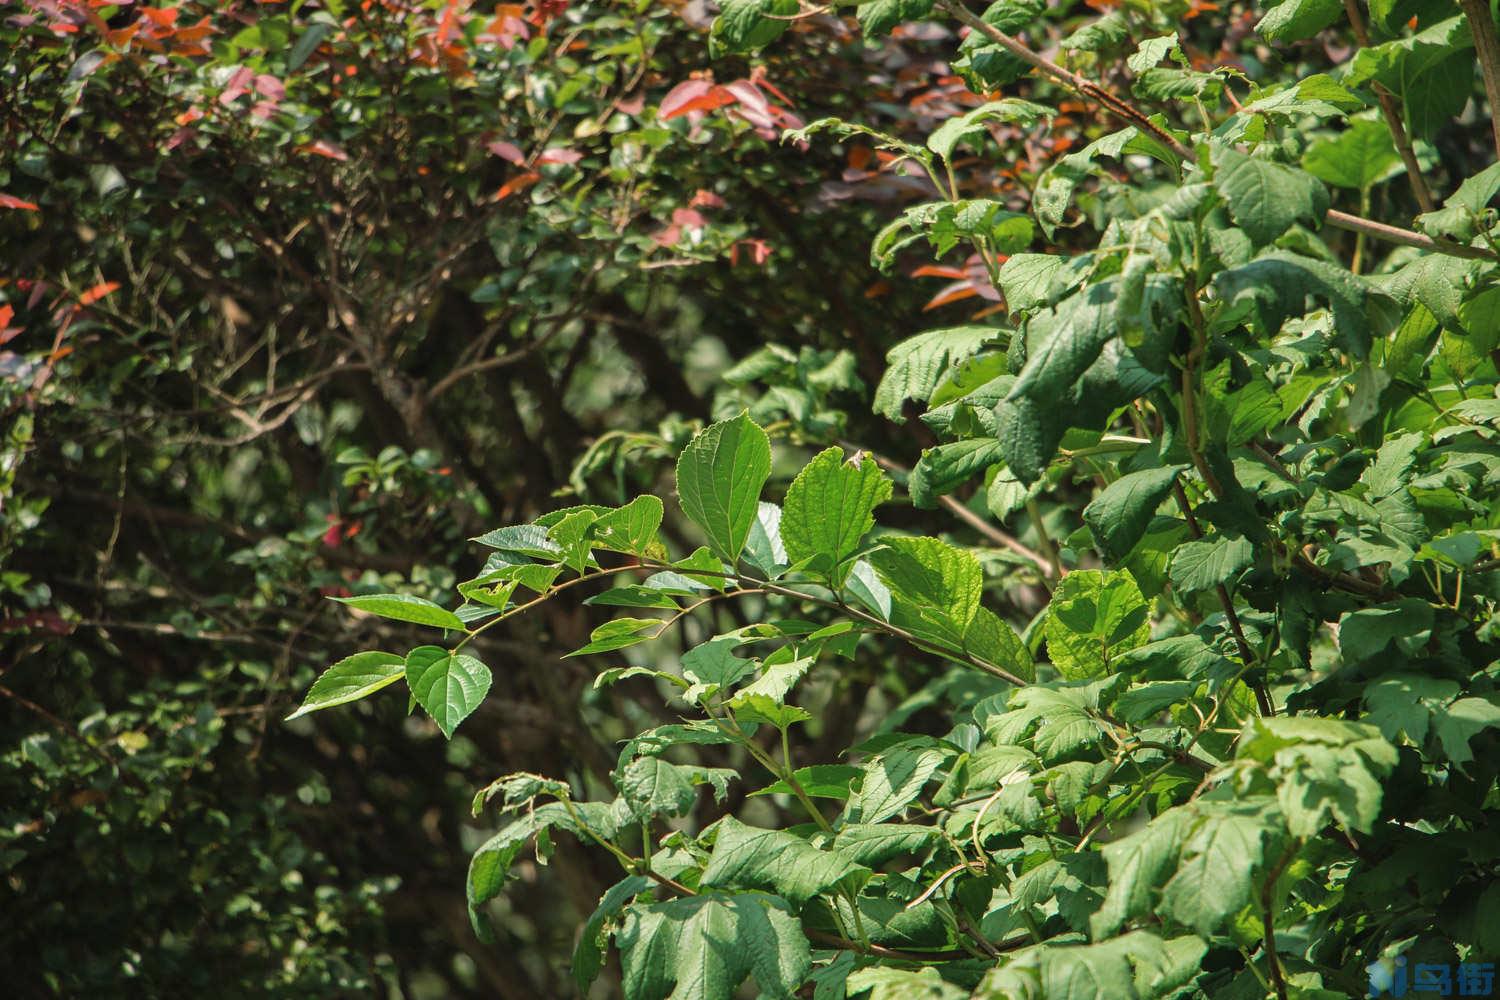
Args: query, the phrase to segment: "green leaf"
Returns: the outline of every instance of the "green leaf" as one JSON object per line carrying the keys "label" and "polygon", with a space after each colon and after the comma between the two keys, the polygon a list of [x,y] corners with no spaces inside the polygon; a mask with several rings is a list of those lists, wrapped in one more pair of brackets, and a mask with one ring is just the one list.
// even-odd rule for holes
{"label": "green leaf", "polygon": [[438,646],[421,646],[408,653],[405,663],[405,677],[412,694],[433,719],[447,738],[451,738],[458,724],[475,710],[488,692],[492,682],[491,672],[480,660],[465,654],[456,654]]}
{"label": "green leaf", "polygon": [[1255,29],[1269,41],[1280,43],[1293,43],[1309,38],[1338,21],[1344,16],[1343,0],[1283,0],[1264,15]]}
{"label": "green leaf", "polygon": [[561,557],[561,548],[549,539],[545,528],[534,525],[516,525],[492,530],[474,539],[478,543],[508,553],[548,561],[555,561]]}
{"label": "green leaf", "polygon": [[876,38],[887,34],[899,24],[927,16],[931,11],[934,0],[864,0],[857,9],[856,14],[865,38]]}
{"label": "green leaf", "polygon": [[1432,24],[1413,35],[1359,49],[1350,63],[1344,81],[1349,86],[1362,86],[1379,82],[1402,99],[1408,130],[1420,138],[1428,138],[1463,108],[1473,88],[1474,64],[1472,35],[1466,17],[1459,15]]}
{"label": "green leaf", "polygon": [[927,141],[928,148],[945,160],[951,159],[953,151],[960,143],[975,135],[988,135],[986,123],[993,121],[1016,123],[1028,127],[1043,119],[1053,117],[1053,112],[1044,106],[1016,98],[1006,98],[988,102],[962,115],[949,119],[932,132]]}
{"label": "green leaf", "polygon": [[790,905],[783,899],[761,893],[729,894],[712,892],[627,908],[616,941],[621,953],[623,994],[635,1000],[732,1000],[740,984],[753,973],[761,995],[776,1000],[790,1000],[812,970],[808,941]]}
{"label": "green leaf", "polygon": [[1234,220],[1257,245],[1268,244],[1283,234],[1295,223],[1301,221],[1317,227],[1330,208],[1327,191],[1316,178],[1303,171],[1224,147],[1217,156],[1213,184],[1225,201]]}
{"label": "green leaf", "polygon": [[1202,971],[1201,963],[1207,947],[1199,938],[1188,936],[1165,941],[1145,931],[1135,931],[1121,937],[1088,945],[1066,945],[1042,944],[1008,956],[1005,964],[988,973],[973,995],[973,1000],[1132,1000],[1170,997]]}
{"label": "green leaf", "polygon": [[1378,816],[1382,797],[1380,781],[1398,763],[1396,750],[1373,725],[1326,718],[1281,716],[1250,718],[1235,754],[1239,760],[1258,760],[1268,765],[1269,776],[1277,787],[1277,800],[1291,834],[1302,839],[1313,837],[1332,820],[1358,832],[1370,832]]}
{"label": "green leaf", "polygon": [[1115,935],[1128,920],[1155,912],[1159,888],[1176,868],[1185,840],[1196,819],[1192,811],[1185,808],[1174,808],[1165,811],[1141,829],[1104,845],[1101,851],[1109,871],[1108,888],[1102,905],[1089,922],[1092,937],[1099,939]]}
{"label": "green leaf", "polygon": [[487,941],[490,937],[480,913],[480,907],[495,897],[502,891],[510,871],[520,853],[532,838],[556,826],[578,833],[578,829],[566,806],[559,802],[549,802],[528,811],[487,840],[472,856],[466,880],[468,907],[476,932]]}
{"label": "green leaf", "polygon": [[1044,632],[1051,661],[1063,676],[1072,679],[1101,677],[1113,672],[1112,663],[1118,656],[1145,643],[1149,636],[1148,607],[1137,586],[1128,573],[1079,570],[1070,573],[1058,584],[1046,614]]}
{"label": "green leaf", "polygon": [[1386,675],[1365,688],[1364,697],[1368,711],[1363,721],[1376,725],[1386,739],[1395,742],[1403,733],[1419,747],[1425,743],[1434,714],[1442,711],[1459,693],[1459,685],[1454,681],[1411,674]]}
{"label": "green leaf", "polygon": [[901,342],[886,355],[887,368],[875,392],[873,410],[898,423],[903,422],[902,407],[907,399],[927,400],[951,368],[978,353],[983,346],[997,338],[1001,332],[991,327],[966,326],[926,332]]}
{"label": "green leaf", "polygon": [[935,538],[886,536],[881,539],[883,547],[870,554],[870,563],[892,594],[892,622],[925,637],[958,649],[978,609],[983,585],[983,574],[977,559],[970,553]]}
{"label": "green leaf", "polygon": [[621,649],[655,637],[663,626],[663,621],[659,619],[621,618],[601,624],[592,631],[590,643],[564,655],[570,657],[589,655]]}
{"label": "green leaf", "polygon": [[675,764],[653,755],[637,757],[628,764],[618,778],[618,786],[623,797],[632,807],[637,818],[659,815],[679,816],[691,811],[696,801],[696,787],[705,783],[713,787],[716,800],[722,800],[727,791],[729,781],[738,778],[738,773],[730,769]]}
{"label": "green leaf", "polygon": [[617,883],[605,892],[595,910],[585,923],[574,951],[572,965],[573,977],[581,995],[586,996],[603,967],[609,925],[614,924],[627,904],[654,884],[648,877],[640,875],[631,875]]}
{"label": "green leaf", "polygon": [[358,653],[339,661],[326,669],[311,686],[301,706],[284,720],[290,721],[312,712],[359,700],[393,683],[405,674],[405,662],[402,657],[385,652],[372,651]]}
{"label": "green leaf", "polygon": [[1469,747],[1469,740],[1481,730],[1489,728],[1500,728],[1500,707],[1488,698],[1473,697],[1456,700],[1434,716],[1434,729],[1446,756],[1455,764],[1462,765],[1474,759]]}
{"label": "green leaf", "polygon": [[1011,626],[986,608],[980,606],[964,635],[963,644],[964,651],[989,663],[1006,669],[1027,682],[1035,679],[1035,668],[1030,652]]}
{"label": "green leaf", "polygon": [[850,864],[872,867],[884,864],[896,857],[921,854],[942,841],[942,832],[938,827],[888,823],[866,824],[851,823],[843,825],[836,834],[832,847],[833,852]]}
{"label": "green leaf", "polygon": [[1028,325],[1026,362],[1007,396],[1008,401],[1024,397],[1049,403],[1061,398],[1098,358],[1106,342],[1119,332],[1116,322],[1116,304],[1119,288],[1116,281],[1105,281],[1090,286],[1062,302],[1051,311],[1034,317]]}
{"label": "green leaf", "polygon": [[968,991],[944,980],[936,967],[917,970],[908,970],[886,967],[867,967],[851,973],[847,979],[847,996],[861,995],[862,1000],[965,1000],[969,995]]}
{"label": "green leaf", "polygon": [[713,850],[699,883],[704,888],[761,889],[775,893],[799,908],[813,898],[835,887],[856,888],[870,878],[871,871],[839,854],[820,850],[801,838],[785,831],[747,826],[731,816],[719,821]]}
{"label": "green leaf", "polygon": [[1344,267],[1279,250],[1266,253],[1244,265],[1221,272],[1213,279],[1218,296],[1227,302],[1229,316],[1249,316],[1255,324],[1257,334],[1269,338],[1279,332],[1286,320],[1307,315],[1309,299],[1326,302],[1332,311],[1335,329],[1346,349],[1359,358],[1367,356],[1373,332],[1365,307],[1370,287]]}
{"label": "green leaf", "polygon": [[1058,255],[1025,253],[1012,255],[1000,268],[998,279],[1009,312],[1014,315],[1048,304],[1051,300],[1051,291],[1055,278],[1066,270],[1067,258]]}
{"label": "green leaf", "polygon": [[1185,593],[1210,590],[1222,584],[1228,584],[1253,563],[1254,547],[1249,540],[1239,536],[1233,537],[1218,536],[1214,538],[1189,542],[1179,547],[1172,558],[1169,572],[1173,587]]}
{"label": "green leaf", "polygon": [[611,551],[643,556],[656,554],[663,555],[657,535],[664,513],[663,503],[659,498],[648,494],[640,496],[621,508],[601,515],[593,524],[593,538],[595,546]]}
{"label": "green leaf", "polygon": [[1425,641],[1433,620],[1432,606],[1424,600],[1409,598],[1391,603],[1347,613],[1340,618],[1338,635],[1339,649],[1345,663],[1354,664],[1370,659],[1394,641],[1405,653],[1415,652]]}
{"label": "green leaf", "polygon": [[781,521],[781,533],[789,563],[795,564],[814,559],[812,567],[825,574],[835,589],[841,587],[850,570],[849,558],[858,551],[861,539],[874,526],[873,509],[891,496],[892,484],[872,458],[859,454],[844,462],[842,449],[834,446],[820,453],[799,473],[787,490]]}
{"label": "green leaf", "polygon": [[1366,192],[1379,183],[1402,173],[1401,159],[1389,130],[1382,122],[1370,119],[1358,119],[1351,122],[1347,129],[1336,137],[1315,142],[1302,157],[1302,168],[1327,184]]}
{"label": "green leaf", "polygon": [[[795,770],[794,776],[805,793],[811,797],[844,800],[848,798],[852,782],[863,773],[861,769],[850,765],[814,765]],[[752,795],[782,794],[787,795],[794,794],[790,785],[782,779],[756,791]]]}
{"label": "green leaf", "polygon": [[1084,510],[1083,517],[1106,559],[1116,562],[1123,560],[1145,534],[1155,512],[1171,491],[1178,476],[1187,466],[1176,465],[1126,474],[1103,490]]}
{"label": "green leaf", "polygon": [[751,420],[746,412],[737,417],[716,423],[696,434],[684,450],[677,463],[676,478],[680,502],[686,515],[705,532],[715,554],[731,565],[737,561],[756,518],[760,492],[770,473],[771,461],[769,440],[764,431]]}
{"label": "green leaf", "polygon": [[1177,34],[1174,32],[1169,34],[1145,39],[1138,44],[1136,52],[1127,58],[1127,66],[1133,73],[1140,74],[1160,63],[1162,59],[1172,56],[1176,59],[1181,59],[1182,55]]}
{"label": "green leaf", "polygon": [[914,749],[898,747],[876,757],[863,766],[861,786],[849,796],[844,813],[845,822],[851,824],[877,824],[899,813],[915,800],[930,779],[949,756],[947,751],[931,747]]}
{"label": "green leaf", "polygon": [[1486,232],[1495,224],[1495,213],[1488,207],[1500,191],[1500,163],[1496,163],[1465,179],[1454,194],[1445,201],[1443,209],[1417,216],[1417,227],[1430,236],[1447,237],[1463,242],[1468,242],[1481,232]]}
{"label": "green leaf", "polygon": [[332,599],[356,609],[388,619],[460,631],[465,631],[464,622],[453,613],[430,601],[412,595],[400,594],[380,594]]}
{"label": "green leaf", "polygon": [[944,444],[924,450],[909,478],[908,485],[913,504],[920,509],[929,509],[935,506],[939,497],[951,493],[965,482],[1002,460],[999,444],[993,439],[978,438]]}
{"label": "green leaf", "polygon": [[746,637],[735,633],[716,637],[691,649],[682,656],[683,674],[694,686],[683,695],[691,702],[727,688],[754,671],[754,661],[737,655],[732,651],[745,643]]}
{"label": "green leaf", "polygon": [[765,46],[783,34],[792,22],[787,17],[797,14],[799,7],[797,0],[722,0],[720,12],[712,27],[712,41],[729,52],[748,52]]}
{"label": "green leaf", "polygon": [[1182,844],[1176,872],[1163,888],[1160,911],[1206,939],[1221,931],[1227,920],[1250,902],[1255,888],[1255,875],[1264,868],[1267,843],[1273,836],[1272,817],[1261,803],[1248,801],[1236,803],[1203,802],[1197,809],[1203,819]]}

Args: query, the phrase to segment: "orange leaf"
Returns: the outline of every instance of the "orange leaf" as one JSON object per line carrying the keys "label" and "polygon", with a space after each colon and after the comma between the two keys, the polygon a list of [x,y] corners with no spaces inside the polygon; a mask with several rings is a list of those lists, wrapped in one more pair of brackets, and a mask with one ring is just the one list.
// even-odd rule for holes
{"label": "orange leaf", "polygon": [[140,13],[154,25],[158,27],[170,27],[174,25],[179,14],[178,8],[152,8],[146,7],[140,9]]}
{"label": "orange leaf", "polygon": [[22,210],[35,212],[39,211],[39,206],[35,203],[23,200],[14,196],[8,194],[0,193],[0,208]]}
{"label": "orange leaf", "polygon": [[79,306],[89,306],[117,290],[120,286],[120,282],[104,282],[92,288],[83,294],[79,300]]}
{"label": "orange leaf", "polygon": [[348,154],[336,144],[322,140],[317,140],[297,148],[297,153],[316,155],[340,161],[348,161]]}
{"label": "orange leaf", "polygon": [[939,277],[951,279],[965,280],[968,276],[964,269],[950,266],[936,265],[924,265],[917,268],[910,273],[909,277]]}
{"label": "orange leaf", "polygon": [[944,305],[978,295],[977,290],[967,281],[953,283],[930,300],[923,308],[924,312],[938,308]]}
{"label": "orange leaf", "polygon": [[540,180],[540,175],[534,171],[528,171],[513,178],[501,186],[491,201],[498,202],[526,188]]}

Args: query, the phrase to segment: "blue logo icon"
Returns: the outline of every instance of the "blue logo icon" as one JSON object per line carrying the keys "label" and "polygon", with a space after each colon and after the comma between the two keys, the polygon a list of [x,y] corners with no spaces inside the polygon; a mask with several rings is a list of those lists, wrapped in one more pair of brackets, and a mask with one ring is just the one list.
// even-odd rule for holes
{"label": "blue logo icon", "polygon": [[1417,963],[1409,968],[1405,956],[1371,963],[1367,966],[1369,981],[1367,998],[1391,997],[1396,998],[1414,995],[1476,997],[1494,996],[1495,964],[1470,962],[1457,964]]}

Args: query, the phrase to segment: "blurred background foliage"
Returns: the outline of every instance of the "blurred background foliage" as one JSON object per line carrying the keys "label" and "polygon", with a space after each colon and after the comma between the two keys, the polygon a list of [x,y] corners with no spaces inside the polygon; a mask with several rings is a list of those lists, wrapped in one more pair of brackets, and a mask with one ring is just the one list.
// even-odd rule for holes
{"label": "blurred background foliage", "polygon": [[797,45],[763,62],[708,57],[709,4],[648,2],[179,4],[156,7],[42,0],[7,10],[0,31],[0,409],[0,643],[0,946],[12,995],[356,995],[561,996],[572,935],[606,883],[583,861],[558,859],[566,896],[539,892],[500,917],[501,944],[485,949],[469,933],[461,888],[469,851],[483,831],[457,828],[472,790],[503,770],[607,773],[617,738],[583,696],[593,671],[556,653],[577,646],[593,622],[576,608],[524,620],[495,642],[504,689],[451,745],[392,700],[289,726],[280,723],[318,669],[391,625],[353,620],[325,597],[375,588],[436,595],[478,567],[468,536],[557,506],[559,492],[606,500],[652,487],[693,426],[760,395],[721,380],[731,363],[772,340],[793,345],[765,405],[888,446],[859,396],[922,307],[924,288],[872,287],[866,245],[891,208],[925,190],[872,153],[780,145],[780,130],[828,112],[902,119],[965,96],[914,35],[875,50],[831,15],[796,27]]}

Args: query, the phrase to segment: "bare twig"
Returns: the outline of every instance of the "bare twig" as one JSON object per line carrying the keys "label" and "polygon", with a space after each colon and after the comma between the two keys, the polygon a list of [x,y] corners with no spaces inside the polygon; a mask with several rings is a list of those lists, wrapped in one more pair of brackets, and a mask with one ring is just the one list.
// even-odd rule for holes
{"label": "bare twig", "polygon": [[1477,60],[1480,66],[1491,111],[1490,117],[1497,156],[1500,156],[1500,81],[1500,42],[1488,0],[1457,0],[1471,28]]}
{"label": "bare twig", "polygon": [[[1373,84],[1373,89],[1406,171],[1407,177],[1420,208],[1424,213],[1434,211],[1436,205],[1417,160],[1410,138],[1406,131],[1397,99],[1386,87],[1377,82]],[[1356,40],[1362,49],[1371,45],[1369,34],[1357,0],[1344,0],[1344,6]]]}

